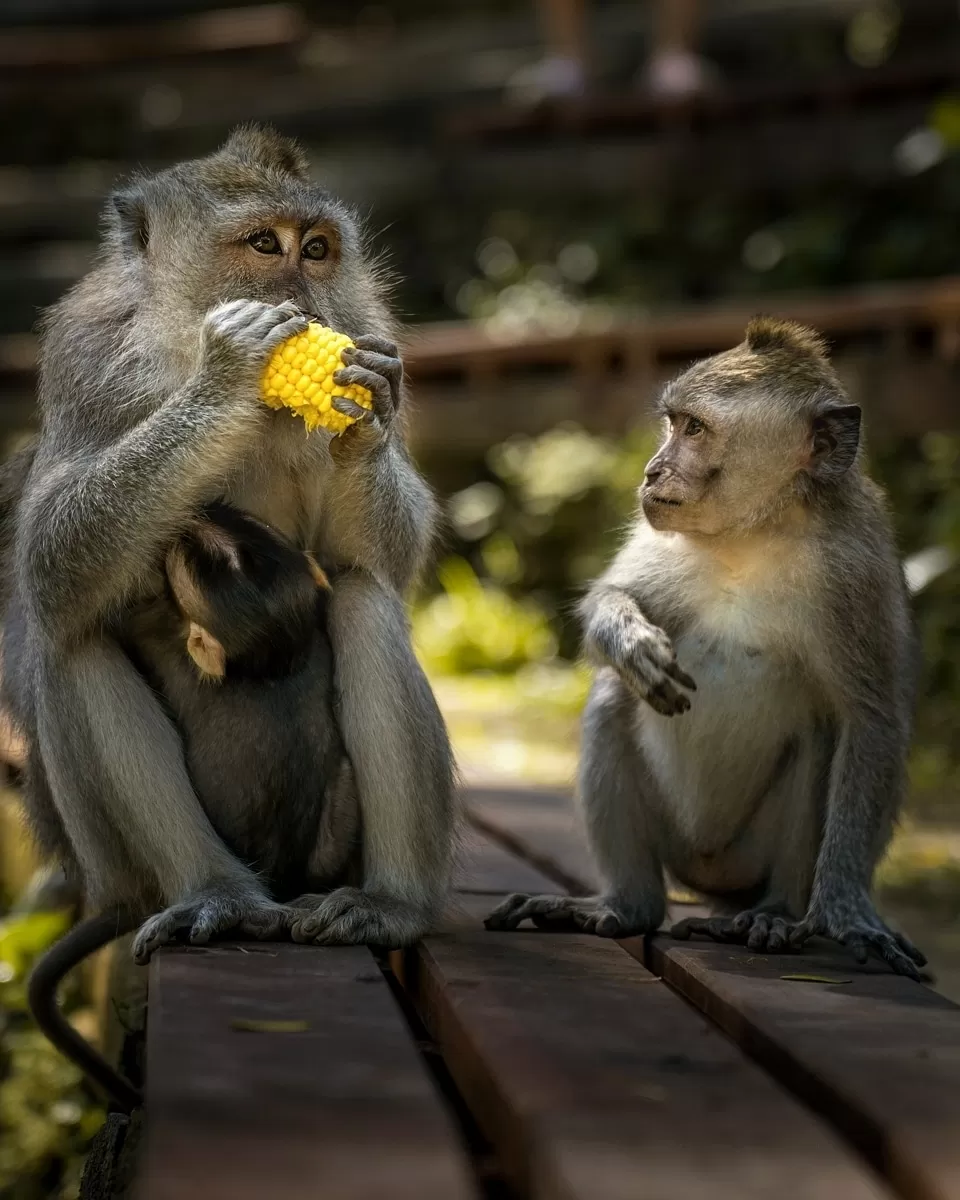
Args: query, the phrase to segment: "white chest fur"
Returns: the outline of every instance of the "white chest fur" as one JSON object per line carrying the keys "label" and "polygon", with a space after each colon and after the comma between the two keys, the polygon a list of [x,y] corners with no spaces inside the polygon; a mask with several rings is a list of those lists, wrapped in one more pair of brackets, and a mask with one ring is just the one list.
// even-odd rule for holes
{"label": "white chest fur", "polygon": [[759,540],[725,548],[722,557],[713,547],[698,545],[680,536],[651,533],[653,539],[670,538],[658,547],[653,570],[674,572],[687,615],[674,639],[679,664],[698,684],[687,713],[667,719],[640,705],[638,732],[651,767],[671,801],[671,812],[686,840],[702,851],[717,852],[728,844],[777,774],[792,740],[803,737],[813,724],[817,697],[812,683],[801,674],[794,630],[808,626],[797,619],[807,593],[797,588],[801,562],[771,550]]}

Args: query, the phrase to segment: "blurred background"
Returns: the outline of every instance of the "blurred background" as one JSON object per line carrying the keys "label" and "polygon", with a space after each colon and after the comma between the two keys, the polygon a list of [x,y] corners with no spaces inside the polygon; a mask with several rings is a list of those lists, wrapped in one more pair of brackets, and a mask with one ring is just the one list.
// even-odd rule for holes
{"label": "blurred background", "polygon": [[[880,903],[930,953],[940,989],[960,1000],[960,229],[960,4],[953,0],[410,0],[399,3],[205,3],[193,0],[6,0],[0,6],[0,437],[7,454],[34,428],[35,319],[90,263],[103,196],[123,173],[211,151],[238,121],[270,121],[308,146],[317,178],[358,207],[396,277],[395,305],[409,329],[405,355],[417,405],[411,433],[418,462],[448,502],[449,520],[437,565],[415,602],[415,640],[448,716],[467,780],[571,786],[587,675],[577,663],[576,597],[612,554],[654,441],[646,413],[659,383],[691,359],[735,344],[755,310],[804,319],[827,334],[852,397],[866,410],[870,468],[889,490],[923,635],[925,667],[906,818],[880,874]],[[0,799],[0,1086],[0,1197],[76,1196],[83,1151],[100,1118],[71,1067],[50,1051],[23,1014],[23,973],[70,919],[37,897],[34,861],[19,828],[13,778]],[[102,1020],[102,980],[88,971],[65,1000],[76,1021],[92,1032]]]}

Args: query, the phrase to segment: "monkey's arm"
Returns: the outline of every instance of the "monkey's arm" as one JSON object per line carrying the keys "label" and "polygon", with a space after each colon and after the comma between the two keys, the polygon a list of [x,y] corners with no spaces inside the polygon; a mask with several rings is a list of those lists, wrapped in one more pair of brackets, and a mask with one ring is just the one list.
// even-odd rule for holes
{"label": "monkey's arm", "polygon": [[436,519],[436,501],[409,458],[398,414],[403,399],[402,364],[394,344],[378,337],[358,337],[355,350],[343,352],[348,366],[336,373],[336,382],[343,385],[356,384],[369,388],[375,401],[372,413],[346,400],[334,400],[335,407],[356,418],[358,422],[330,445],[335,468],[330,479],[324,546],[319,548],[344,564],[361,568],[402,595],[415,579],[430,548]]}
{"label": "monkey's arm", "polygon": [[[870,893],[874,870],[889,841],[904,790],[913,698],[912,634],[903,587],[897,587],[898,570],[895,563],[886,578],[868,579],[845,578],[838,586],[829,625],[839,634],[821,655],[822,681],[836,713],[837,735],[829,776],[825,821],[808,912],[790,939],[800,945],[812,934],[824,935],[847,944],[860,962],[866,961],[868,949],[876,951],[896,972],[916,977],[926,959],[907,939],[891,931],[877,914]],[[847,615],[862,610],[862,603],[844,603],[843,594],[852,591],[883,598],[867,621],[852,626]]]}
{"label": "monkey's arm", "polygon": [[597,666],[611,666],[630,689],[663,715],[670,716],[689,710],[690,700],[679,688],[695,689],[695,682],[679,667],[672,642],[664,630],[650,620],[642,611],[638,597],[642,575],[642,564],[636,540],[631,538],[608,570],[590,590],[580,608],[585,627],[584,646],[587,654]]}
{"label": "monkey's arm", "polygon": [[[290,306],[271,307],[246,300],[220,306],[207,315],[202,326],[200,364],[196,374],[139,423],[110,437],[112,411],[92,433],[73,427],[91,424],[81,397],[71,425],[72,406],[66,400],[47,426],[20,511],[18,560],[32,597],[32,609],[44,628],[58,638],[74,637],[91,627],[108,609],[123,602],[200,499],[209,482],[223,477],[267,415],[257,401],[258,370],[275,345],[304,326],[305,318]],[[57,378],[45,382],[46,392],[57,386]]]}

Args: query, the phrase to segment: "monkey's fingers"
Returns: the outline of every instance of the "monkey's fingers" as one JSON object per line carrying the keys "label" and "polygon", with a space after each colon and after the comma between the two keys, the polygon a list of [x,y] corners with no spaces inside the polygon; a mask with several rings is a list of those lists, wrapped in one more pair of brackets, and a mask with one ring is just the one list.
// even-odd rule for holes
{"label": "monkey's fingers", "polygon": [[900,948],[918,967],[925,967],[928,962],[927,956],[922,952],[907,938],[903,935],[898,933],[891,934]]}
{"label": "monkey's fingers", "polygon": [[857,954],[858,962],[865,962],[867,958],[867,948],[871,949],[881,957],[894,972],[919,981],[921,976],[918,966],[911,957],[900,948],[898,941],[891,932],[871,932],[858,936],[857,940],[863,954],[863,959]]}
{"label": "monkey's fingers", "polygon": [[349,365],[336,371],[333,376],[334,383],[345,388],[354,385],[364,387],[371,393],[373,400],[373,411],[384,425],[391,420],[395,412],[392,387],[389,380],[382,375],[358,365]]}
{"label": "monkey's fingers", "polygon": [[670,678],[689,690],[696,691],[697,687],[696,683],[693,678],[681,669],[675,661],[663,668],[665,672]]}
{"label": "monkey's fingers", "polygon": [[392,357],[369,350],[353,349],[347,347],[341,354],[342,361],[348,366],[355,366],[372,372],[386,379],[390,386],[390,397],[394,410],[400,405],[400,390],[403,374],[403,366],[400,358]]}
{"label": "monkey's fingers", "polygon": [[692,934],[699,934],[708,936],[716,941],[727,942],[739,940],[733,929],[733,921],[728,918],[686,918],[672,927],[670,931],[670,936],[678,940],[688,940]]}
{"label": "monkey's fingers", "polygon": [[572,919],[572,911],[577,902],[572,897],[549,895],[532,896],[526,894],[516,893],[507,897],[484,922],[486,928],[492,930],[515,930],[523,920],[536,918],[550,917],[556,920]]}
{"label": "monkey's fingers", "polygon": [[331,397],[331,407],[345,416],[352,418],[355,422],[360,423],[369,419],[371,415],[370,411],[346,397],[335,397]]}
{"label": "monkey's fingers", "polygon": [[369,334],[360,336],[354,339],[354,344],[358,350],[369,350],[392,359],[400,359],[399,351],[395,343],[378,335]]}
{"label": "monkey's fingers", "polygon": [[667,679],[663,678],[658,682],[647,686],[643,692],[644,698],[660,715],[671,716],[682,714],[690,709],[691,703],[688,697],[674,687]]}

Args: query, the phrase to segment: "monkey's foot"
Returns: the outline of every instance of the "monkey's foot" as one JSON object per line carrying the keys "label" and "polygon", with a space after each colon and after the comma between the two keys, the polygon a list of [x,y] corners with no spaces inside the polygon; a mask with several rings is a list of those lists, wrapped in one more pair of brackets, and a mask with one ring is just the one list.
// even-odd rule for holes
{"label": "monkey's foot", "polygon": [[216,935],[236,931],[258,940],[269,940],[283,936],[291,921],[288,909],[258,892],[226,886],[222,888],[210,888],[151,917],[142,925],[134,940],[133,949],[135,961],[143,965],[159,947],[176,939],[180,931],[185,931],[190,944],[203,945]]}
{"label": "monkey's foot", "polygon": [[629,915],[605,897],[577,897],[546,895],[532,896],[516,892],[507,897],[484,921],[486,929],[499,931],[514,930],[527,918],[539,929],[580,931],[603,937],[615,938],[655,931],[659,924],[660,917],[646,919],[638,915]]}
{"label": "monkey's foot", "polygon": [[927,962],[926,956],[903,935],[892,930],[885,924],[868,901],[818,905],[815,901],[804,920],[790,929],[789,938],[792,945],[801,948],[810,937],[820,935],[846,946],[859,964],[865,965],[871,951],[889,965],[894,972],[918,980],[922,978],[920,970]]}
{"label": "monkey's foot", "polygon": [[790,949],[790,935],[791,923],[781,909],[758,909],[745,911],[733,917],[687,918],[674,925],[670,931],[671,937],[683,941],[696,933],[708,936],[717,941],[743,944],[752,951],[776,953]]}
{"label": "monkey's foot", "polygon": [[[294,942],[322,945],[344,945],[365,944],[396,948],[412,944],[427,932],[431,923],[431,914],[427,909],[396,898],[371,894],[355,887],[341,887],[328,894],[296,899],[289,906],[295,910],[290,931]],[[309,900],[316,900],[316,905],[308,905]]]}

